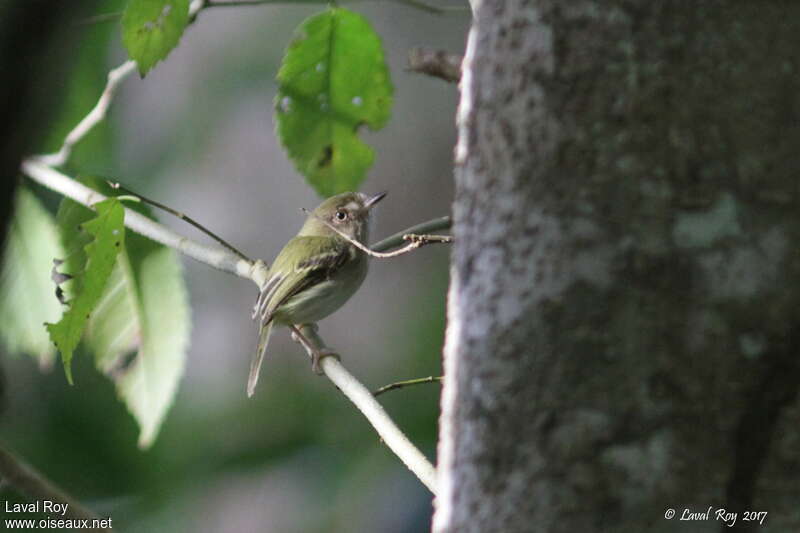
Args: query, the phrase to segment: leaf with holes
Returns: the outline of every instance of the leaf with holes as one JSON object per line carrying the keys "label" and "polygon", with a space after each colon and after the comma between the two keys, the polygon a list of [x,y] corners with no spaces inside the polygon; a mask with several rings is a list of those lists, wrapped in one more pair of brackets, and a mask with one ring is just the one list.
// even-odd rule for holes
{"label": "leaf with holes", "polygon": [[64,256],[55,223],[52,216],[28,189],[19,186],[14,203],[14,214],[8,234],[0,281],[0,337],[9,353],[25,353],[38,359],[43,366],[48,366],[55,354],[55,349],[43,324],[48,321],[58,321],[62,314],[62,307],[54,293],[55,289],[51,280],[51,272],[54,258],[60,258]]}
{"label": "leaf with holes", "polygon": [[159,61],[163,60],[178,43],[188,23],[189,17],[189,0],[130,0],[122,16],[123,43],[131,59],[136,61],[139,72],[142,77]]}
{"label": "leaf with holes", "polygon": [[360,15],[342,8],[332,8],[303,21],[284,57],[278,76],[280,86],[276,98],[276,116],[278,136],[296,166],[320,195],[327,196],[358,188],[374,159],[373,150],[358,138],[358,130],[363,124],[374,130],[382,128],[390,117],[393,91],[380,40],[365,18]]}
{"label": "leaf with holes", "polygon": [[[104,292],[86,328],[85,345],[94,355],[96,367],[115,382],[117,391],[140,427],[139,446],[145,448],[151,445],[175,396],[184,367],[189,341],[190,319],[187,294],[179,259],[173,250],[134,233],[128,233]],[[57,217],[62,228],[73,228],[91,216],[91,211],[69,200],[63,200]],[[79,254],[71,254],[64,271],[80,270],[83,259]],[[78,232],[68,233],[66,247],[75,248],[85,237]],[[100,183],[92,183],[96,188],[105,189]],[[145,209],[138,207],[137,211],[148,214]]]}
{"label": "leaf with holes", "polygon": [[118,200],[111,198],[95,204],[96,217],[81,224],[81,228],[94,238],[84,248],[86,258],[85,267],[81,272],[72,274],[80,278],[80,289],[69,302],[69,308],[62,316],[59,322],[46,324],[50,337],[60,352],[68,381],[72,384],[71,363],[73,353],[79,342],[90,315],[99,301],[115,262],[117,255],[125,241],[124,218],[124,209]]}

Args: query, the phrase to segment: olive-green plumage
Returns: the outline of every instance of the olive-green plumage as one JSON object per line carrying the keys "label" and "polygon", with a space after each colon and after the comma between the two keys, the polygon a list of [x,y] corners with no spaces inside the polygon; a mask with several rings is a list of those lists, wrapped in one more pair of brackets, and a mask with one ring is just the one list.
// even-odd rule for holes
{"label": "olive-green plumage", "polygon": [[336,230],[365,245],[368,236],[369,214],[371,209],[386,193],[370,197],[360,193],[343,193],[326,200],[310,214],[297,236],[288,242],[273,262],[254,309],[254,318],[260,322],[259,345],[252,361],[247,389],[248,396],[253,395],[273,324],[298,325],[314,323],[334,312],[346,302],[360,286],[367,273],[367,255],[345,239]]}

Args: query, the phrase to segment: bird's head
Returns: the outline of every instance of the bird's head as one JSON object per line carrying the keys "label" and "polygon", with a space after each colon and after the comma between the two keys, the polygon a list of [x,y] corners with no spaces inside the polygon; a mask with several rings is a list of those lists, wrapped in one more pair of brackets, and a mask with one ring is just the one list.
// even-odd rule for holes
{"label": "bird's head", "polygon": [[349,237],[365,244],[368,237],[369,216],[372,209],[378,202],[386,196],[386,192],[382,192],[372,196],[357,192],[347,192],[329,198],[322,202],[309,216],[299,234],[303,236],[337,236],[335,228]]}

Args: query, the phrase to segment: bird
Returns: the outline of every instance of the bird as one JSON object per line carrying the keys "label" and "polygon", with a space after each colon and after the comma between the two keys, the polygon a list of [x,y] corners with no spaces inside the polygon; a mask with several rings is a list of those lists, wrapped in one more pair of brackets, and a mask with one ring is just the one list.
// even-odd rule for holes
{"label": "bird", "polygon": [[[246,393],[250,398],[255,390],[273,325],[287,325],[298,335],[300,326],[315,323],[336,311],[355,293],[365,279],[368,268],[368,255],[347,239],[365,244],[368,238],[370,214],[375,205],[387,195],[385,191],[372,196],[357,192],[346,192],[328,198],[309,214],[299,233],[286,244],[272,263],[254,306],[253,319],[259,322],[259,338],[256,351],[252,358]],[[320,359],[333,353],[317,351],[312,355],[312,369],[320,374]]]}

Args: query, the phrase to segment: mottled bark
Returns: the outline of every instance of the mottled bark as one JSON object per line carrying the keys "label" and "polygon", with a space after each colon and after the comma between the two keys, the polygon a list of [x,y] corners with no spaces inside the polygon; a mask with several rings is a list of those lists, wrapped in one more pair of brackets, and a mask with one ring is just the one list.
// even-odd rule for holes
{"label": "mottled bark", "polygon": [[[454,234],[441,427],[439,495],[433,530],[440,532],[730,531],[715,515],[719,508],[739,512],[734,530],[800,531],[800,409],[797,396],[800,368],[800,3],[780,1],[653,2],[649,1],[477,0],[462,76],[454,213]],[[742,520],[744,509],[769,512],[763,526]],[[684,512],[705,512],[710,505],[713,513],[707,520],[678,521]],[[663,518],[669,508],[678,513],[671,521]]]}

